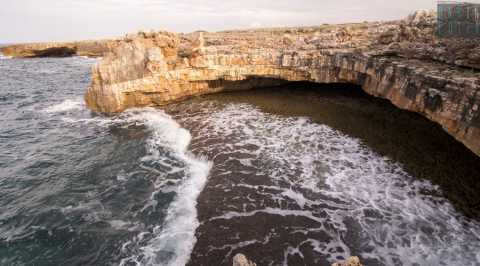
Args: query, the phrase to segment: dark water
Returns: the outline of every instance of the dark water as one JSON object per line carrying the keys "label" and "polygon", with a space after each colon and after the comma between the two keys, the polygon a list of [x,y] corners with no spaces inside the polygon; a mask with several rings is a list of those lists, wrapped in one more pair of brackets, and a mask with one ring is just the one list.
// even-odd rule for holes
{"label": "dark water", "polygon": [[480,265],[480,223],[477,219],[479,160],[437,127],[417,116],[397,110],[384,102],[369,98],[351,88],[309,88],[304,84],[292,84],[288,88],[214,95],[167,106],[163,110],[150,108],[136,109],[109,118],[90,113],[83,104],[82,95],[89,82],[90,66],[96,61],[84,58],[0,60],[0,108],[2,116],[0,136],[0,265],[186,265],[230,265],[232,255],[242,251],[262,265],[325,265],[351,255],[359,255],[366,265]]}
{"label": "dark water", "polygon": [[[159,252],[137,258],[143,264],[177,264],[189,258],[188,246],[193,243],[196,198],[184,197],[177,201],[173,198],[185,189],[182,181],[192,177],[205,178],[208,171],[208,163],[196,159],[185,154],[189,139],[189,133],[160,111],[145,109],[110,118],[93,116],[83,105],[82,95],[89,83],[91,59],[79,58],[56,59],[0,60],[0,104],[2,112],[0,171],[0,265],[117,265],[125,258],[144,251],[140,249],[156,239],[160,239]],[[178,236],[168,228],[180,218],[187,223]],[[186,204],[177,210],[168,208],[173,203]]]}

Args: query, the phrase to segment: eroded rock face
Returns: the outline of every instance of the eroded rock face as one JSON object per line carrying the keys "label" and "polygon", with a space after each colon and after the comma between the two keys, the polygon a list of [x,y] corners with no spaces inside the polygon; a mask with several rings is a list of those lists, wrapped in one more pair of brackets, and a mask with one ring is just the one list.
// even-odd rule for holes
{"label": "eroded rock face", "polygon": [[188,34],[177,34],[165,32],[153,32],[130,35],[115,49],[93,68],[93,82],[86,94],[87,105],[94,111],[105,112],[120,112],[130,107],[160,105],[192,96],[228,90],[250,89],[255,87],[275,85],[282,81],[307,81],[321,83],[351,83],[359,85],[369,94],[389,100],[398,107],[419,113],[442,125],[445,130],[480,156],[480,97],[479,93],[480,47],[478,40],[439,40],[434,36],[435,13],[420,11],[401,21],[336,25],[326,25],[315,27],[269,29],[219,32],[215,33],[200,32]]}

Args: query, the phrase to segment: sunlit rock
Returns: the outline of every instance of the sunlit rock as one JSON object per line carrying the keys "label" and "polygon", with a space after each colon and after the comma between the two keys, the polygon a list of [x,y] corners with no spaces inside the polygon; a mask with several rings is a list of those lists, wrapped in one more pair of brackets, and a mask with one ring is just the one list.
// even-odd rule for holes
{"label": "sunlit rock", "polygon": [[233,266],[256,266],[256,264],[247,259],[248,258],[244,255],[242,254],[238,254],[233,257]]}
{"label": "sunlit rock", "polygon": [[355,256],[351,257],[350,257],[345,261],[332,264],[332,266],[364,266],[361,263],[359,258]]}
{"label": "sunlit rock", "polygon": [[156,106],[184,99],[192,96],[229,90],[243,90],[257,87],[277,85],[283,81],[307,81],[319,83],[350,83],[360,85],[364,91],[374,96],[387,99],[400,108],[416,112],[442,125],[445,130],[476,153],[480,155],[480,94],[477,93],[480,87],[480,63],[478,54],[480,42],[471,40],[438,39],[435,35],[435,13],[419,11],[404,20],[388,22],[371,22],[343,25],[324,25],[316,27],[284,28],[215,32],[197,32],[189,34],[177,34],[166,32],[141,32],[135,35],[130,35],[100,61],[93,69],[92,84],[86,94],[86,103],[91,110],[102,112],[120,112],[130,107],[143,106]]}

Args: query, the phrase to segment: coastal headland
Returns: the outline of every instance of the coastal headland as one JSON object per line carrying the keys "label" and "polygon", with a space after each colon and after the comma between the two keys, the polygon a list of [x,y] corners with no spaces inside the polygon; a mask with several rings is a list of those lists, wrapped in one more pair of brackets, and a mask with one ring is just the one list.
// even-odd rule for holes
{"label": "coastal headland", "polygon": [[49,57],[64,57],[77,56],[100,57],[112,50],[119,44],[121,43],[121,40],[111,39],[105,40],[92,40],[69,42],[47,42],[35,43],[17,44],[0,47],[0,52],[6,56],[18,58]]}
{"label": "coastal headland", "polygon": [[[158,106],[193,96],[231,90],[244,90],[261,87],[269,87],[293,81],[305,81],[317,83],[346,83],[358,85],[367,93],[373,96],[387,99],[399,108],[418,113],[439,124],[451,135],[475,153],[480,156],[480,44],[479,39],[442,39],[435,36],[436,22],[436,13],[427,11],[418,11],[405,19],[396,21],[313,26],[309,27],[257,29],[180,34],[163,31],[141,32],[116,40],[100,41],[93,45],[75,45],[74,51],[62,51],[66,54],[100,56],[104,58],[92,68],[92,83],[85,95],[86,104],[91,110],[106,113],[116,113],[131,107]],[[26,45],[9,46],[2,48],[1,52],[13,57],[48,56],[48,51],[63,54],[53,48],[71,47],[71,44],[44,44],[43,48]]]}

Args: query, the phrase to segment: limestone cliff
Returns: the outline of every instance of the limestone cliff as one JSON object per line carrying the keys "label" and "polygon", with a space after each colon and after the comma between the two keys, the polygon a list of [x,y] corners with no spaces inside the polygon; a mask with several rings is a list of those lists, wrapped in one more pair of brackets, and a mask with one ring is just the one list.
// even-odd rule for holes
{"label": "limestone cliff", "polygon": [[3,47],[0,47],[0,52],[7,56],[23,58],[34,57],[57,57],[80,56],[99,57],[114,49],[122,41],[118,40],[98,40],[94,41],[63,42],[32,43],[11,45]]}
{"label": "limestone cliff", "polygon": [[130,107],[160,105],[191,96],[227,90],[246,89],[277,84],[286,81],[308,81],[320,83],[350,83],[359,85],[369,94],[389,100],[398,107],[419,113],[443,126],[445,130],[480,156],[480,75],[480,45],[478,40],[438,40],[434,35],[435,13],[420,11],[402,21],[364,23],[295,28],[279,28],[208,33],[177,34],[166,32],[144,32],[126,37],[119,46],[93,67],[92,84],[85,96],[88,107],[98,112],[120,112]]}

